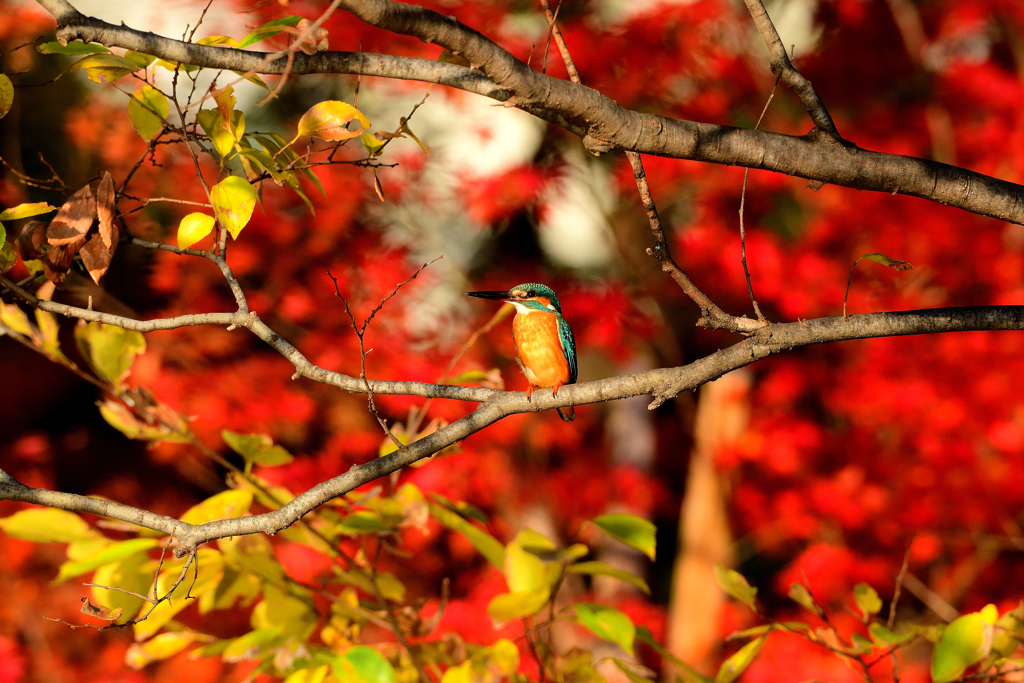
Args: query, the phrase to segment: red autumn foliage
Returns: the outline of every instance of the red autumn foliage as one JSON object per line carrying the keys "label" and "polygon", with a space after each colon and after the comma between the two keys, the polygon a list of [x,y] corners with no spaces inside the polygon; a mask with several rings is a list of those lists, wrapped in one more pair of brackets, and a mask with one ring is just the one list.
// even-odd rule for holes
{"label": "red autumn foliage", "polygon": [[[759,589],[766,611],[778,619],[809,617],[784,598],[791,582],[805,581],[847,634],[861,625],[843,612],[854,584],[867,581],[888,601],[908,546],[910,572],[961,613],[995,602],[1004,611],[1019,599],[1024,570],[1018,556],[1024,522],[1024,409],[1020,397],[1024,338],[1009,332],[875,340],[809,348],[755,365],[749,427],[715,456],[726,482],[732,534],[744,542],[741,569]],[[421,221],[380,209],[368,171],[349,165],[317,169],[326,193],[303,185],[317,211],[313,217],[292,191],[264,183],[262,204],[228,256],[255,312],[317,365],[359,376],[359,345],[326,271],[335,277],[358,322],[425,260],[446,254],[386,304],[366,333],[368,377],[436,382],[458,347],[496,311],[458,293],[539,280],[554,286],[575,331],[583,380],[692,361],[735,339],[692,329],[698,312],[645,255],[650,233],[634,229],[640,210],[628,165],[618,156],[589,162],[609,176],[613,206],[607,226],[615,257],[595,272],[574,272],[541,248],[536,226],[560,148],[579,144],[553,127],[528,161],[490,176],[455,181],[456,209],[431,184],[437,171],[415,147],[395,148],[401,167],[380,170],[387,200]],[[796,46],[796,64],[818,89],[844,135],[864,148],[938,159],[1015,181],[1024,176],[1022,6],[1013,0],[941,0],[911,5],[923,35],[917,52],[883,0],[828,0],[810,17],[822,33]],[[911,198],[827,186],[813,193],[804,181],[752,170],[746,196],[747,255],[755,295],[769,318],[786,321],[841,313],[848,269],[864,253],[879,252],[911,262],[915,270],[900,274],[863,260],[853,274],[850,312],[1022,302],[1024,229]],[[508,542],[529,518],[563,541],[589,538],[585,519],[622,509],[656,520],[663,529],[658,564],[648,568],[653,598],[623,591],[611,602],[661,638],[694,406],[686,398],[640,417],[653,433],[653,452],[641,463],[626,460],[611,428],[617,405],[581,406],[571,426],[546,413],[513,416],[466,440],[459,451],[402,473],[401,481],[484,510],[491,533]],[[227,456],[220,430],[267,433],[297,456],[292,463],[258,473],[295,493],[376,457],[384,436],[362,397],[291,377],[292,365],[246,332],[200,327],[152,334],[129,379],[187,417],[200,443]],[[626,106],[718,124],[753,126],[774,82],[748,18],[734,2],[701,0],[608,19],[588,5],[566,4],[559,19],[584,82]],[[0,464],[26,485],[102,495],[174,516],[220,489],[224,473],[188,444],[131,444],[98,419],[95,390],[6,339],[1,339],[0,366],[7,388],[0,400]],[[122,668],[129,633],[71,631],[42,617],[78,620],[80,586],[50,584],[64,555],[60,548],[0,537],[0,681],[54,678],[70,681],[240,680],[250,665],[178,656],[137,673]],[[742,170],[653,158],[644,160],[680,265],[713,299],[731,312],[749,311],[737,234]],[[0,121],[4,139],[19,139],[24,169],[46,175],[29,151],[45,150],[68,180],[83,183],[108,169],[119,184],[145,148],[124,115],[123,105],[65,77],[62,104],[46,89],[19,89],[21,123]],[[478,644],[521,635],[521,625],[495,629],[485,607],[506,583],[464,538],[435,524],[402,532],[411,560],[387,560],[415,596],[437,606],[440,581],[452,578],[451,597],[437,628]],[[166,252],[142,253],[121,246],[104,283],[118,304],[147,318],[232,309],[233,301],[216,266]],[[775,633],[747,674],[747,681],[856,680],[858,674],[797,636]],[[515,29],[521,3],[425,3],[497,40],[518,57],[539,65],[546,33]],[[205,201],[192,159],[168,147],[132,179],[132,195]],[[367,27],[339,11],[326,22],[332,48],[436,58],[439,48]],[[506,321],[485,335],[454,370],[499,368],[507,389],[523,390]],[[0,1],[0,53],[47,30],[39,12]],[[331,560],[304,546],[275,538],[276,555],[293,578],[312,583],[329,573]],[[133,234],[171,244],[182,207],[165,203],[130,215]],[[761,127],[799,135],[811,127],[795,98],[781,87]],[[390,422],[407,424],[422,398],[378,396],[375,402]],[[37,197],[8,173],[0,183],[0,199],[6,207]],[[192,615],[189,624],[217,633],[247,629],[247,612],[223,622]],[[927,680],[927,663],[910,653],[901,662],[902,681]],[[452,421],[469,412],[466,405],[435,400],[428,416]],[[924,622],[937,620],[919,596],[903,596],[900,609]],[[716,626],[725,633],[757,623],[738,606]],[[247,15],[254,25],[282,15],[278,2]],[[316,17],[319,5],[292,2],[284,12]],[[322,97],[299,79],[286,97]],[[79,284],[65,295],[80,304],[97,292]],[[287,104],[274,113],[282,126],[296,124]],[[548,72],[565,74],[552,47]],[[421,97],[422,87],[403,84],[394,90]],[[525,651],[523,671],[537,677],[535,665]],[[217,164],[204,158],[203,173],[214,178]],[[4,517],[21,506],[3,503]]]}

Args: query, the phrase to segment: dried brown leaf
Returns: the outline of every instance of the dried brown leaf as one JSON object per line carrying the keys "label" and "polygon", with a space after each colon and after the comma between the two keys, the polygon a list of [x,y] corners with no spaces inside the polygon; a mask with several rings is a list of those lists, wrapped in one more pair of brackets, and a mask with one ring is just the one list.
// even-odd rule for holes
{"label": "dried brown leaf", "polygon": [[99,221],[99,233],[108,252],[112,254],[117,241],[116,228],[113,223],[115,196],[112,176],[109,172],[105,172],[96,193],[97,216]]}
{"label": "dried brown leaf", "polygon": [[97,285],[107,270],[111,261],[111,252],[104,244],[100,233],[93,232],[80,250],[82,261],[94,281]]}
{"label": "dried brown leaf", "polygon": [[22,259],[27,260],[40,259],[43,255],[44,251],[42,247],[47,244],[46,237],[47,227],[45,223],[33,220],[25,224],[22,228],[15,243],[15,247]]}
{"label": "dried brown leaf", "polygon": [[297,49],[308,55],[313,55],[320,51],[327,50],[329,46],[327,30],[321,27],[317,28],[304,37],[303,36],[310,28],[313,24],[307,19],[302,19],[294,27],[290,29],[297,39],[295,45]]}
{"label": "dried brown leaf", "polygon": [[90,616],[109,621],[116,621],[122,614],[122,608],[119,607],[112,610],[112,609],[91,603],[88,597],[83,597],[81,612]]}
{"label": "dried brown leaf", "polygon": [[47,234],[48,241],[52,245],[69,245],[78,242],[84,242],[84,238],[97,214],[96,200],[90,187],[86,185],[68,199],[50,224]]}

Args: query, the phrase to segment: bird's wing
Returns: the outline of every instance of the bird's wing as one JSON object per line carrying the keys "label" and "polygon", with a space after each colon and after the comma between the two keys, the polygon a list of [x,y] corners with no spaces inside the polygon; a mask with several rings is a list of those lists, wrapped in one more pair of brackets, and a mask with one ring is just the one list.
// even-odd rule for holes
{"label": "bird's wing", "polygon": [[568,363],[569,369],[569,377],[568,384],[574,384],[577,380],[577,360],[576,347],[573,333],[570,326],[563,316],[557,314],[558,329],[562,350]]}

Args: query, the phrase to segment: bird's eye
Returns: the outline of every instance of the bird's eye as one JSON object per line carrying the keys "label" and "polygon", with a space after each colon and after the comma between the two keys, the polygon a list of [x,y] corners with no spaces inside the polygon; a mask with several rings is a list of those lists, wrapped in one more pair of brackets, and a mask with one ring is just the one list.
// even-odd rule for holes
{"label": "bird's eye", "polygon": [[536,292],[533,290],[528,290],[526,294],[527,294],[527,298],[533,298],[536,296]]}

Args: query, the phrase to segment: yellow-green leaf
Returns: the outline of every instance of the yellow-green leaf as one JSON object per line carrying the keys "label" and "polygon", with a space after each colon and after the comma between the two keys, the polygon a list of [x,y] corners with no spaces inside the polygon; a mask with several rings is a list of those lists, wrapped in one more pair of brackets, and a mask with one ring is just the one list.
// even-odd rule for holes
{"label": "yellow-green leaf", "polygon": [[134,670],[140,670],[151,663],[169,658],[183,650],[195,641],[195,636],[188,632],[165,632],[157,635],[142,643],[133,643],[128,649],[125,655],[125,662],[128,667]]}
{"label": "yellow-green leaf", "polygon": [[898,271],[913,269],[913,266],[909,262],[891,257],[880,253],[870,253],[862,256],[857,260],[867,259],[881,264]]}
{"label": "yellow-green leaf", "polygon": [[184,216],[179,225],[177,240],[179,249],[187,249],[210,234],[215,224],[215,219],[207,214],[200,212],[194,212]]}
{"label": "yellow-green leaf", "polygon": [[87,359],[97,375],[111,383],[117,392],[123,388],[123,381],[128,375],[135,357],[145,351],[146,345],[143,335],[139,332],[97,322],[92,322],[75,328],[75,337],[83,356]]}
{"label": "yellow-green leaf", "polygon": [[154,56],[130,50],[125,52],[124,57],[135,64],[141,69],[150,66],[156,59]]}
{"label": "yellow-green leaf", "polygon": [[0,74],[0,118],[3,118],[10,110],[13,104],[14,94],[14,90],[12,82],[9,77],[4,74]]}
{"label": "yellow-green leaf", "polygon": [[80,516],[72,512],[53,508],[34,508],[20,511],[6,518],[0,519],[0,526],[8,535],[38,543],[70,543],[78,541],[100,538],[100,534],[89,526]]}
{"label": "yellow-green leaf", "polygon": [[614,538],[642,552],[652,560],[655,560],[656,526],[647,520],[628,514],[609,514],[597,517],[591,520],[597,526]]}
{"label": "yellow-green leaf", "polygon": [[505,550],[503,545],[489,533],[477,527],[454,512],[440,505],[429,503],[430,514],[447,528],[463,534],[470,542],[491,564],[504,571],[504,558]]}
{"label": "yellow-green leaf", "polygon": [[630,572],[612,567],[612,566],[600,561],[589,561],[570,565],[567,570],[570,573],[593,575],[601,575],[610,576],[627,582],[639,588],[645,593],[649,595],[651,591],[648,585],[644,579]]}
{"label": "yellow-green leaf", "polygon": [[16,304],[6,304],[0,300],[0,322],[19,334],[29,338],[33,336],[34,330],[25,313]]}
{"label": "yellow-green leaf", "polygon": [[199,45],[216,46],[226,45],[230,47],[239,48],[239,42],[232,37],[219,35],[205,37],[195,42]]}
{"label": "yellow-green leaf", "polygon": [[727,594],[740,601],[746,604],[753,609],[756,609],[755,600],[757,589],[751,586],[743,576],[734,570],[726,568],[720,564],[715,564],[714,571],[716,580],[719,585]]}
{"label": "yellow-green leaf", "polygon": [[745,645],[738,651],[727,659],[721,666],[716,676],[715,683],[732,683],[746,670],[756,657],[767,636],[767,633],[759,638],[750,642]]}
{"label": "yellow-green leaf", "polygon": [[296,25],[302,18],[294,15],[280,18],[268,22],[255,29],[243,38],[239,43],[239,47],[243,48],[271,37]]}
{"label": "yellow-green leaf", "polygon": [[[364,115],[351,105],[344,102],[331,100],[318,103],[308,110],[300,119],[298,126],[298,136],[308,136],[328,141],[336,141],[348,139],[359,136],[365,129],[370,127],[370,122]],[[348,123],[356,119],[362,127],[354,131],[347,129]]]}
{"label": "yellow-green leaf", "polygon": [[963,615],[946,626],[934,648],[931,671],[933,683],[946,683],[960,677],[968,667],[980,661],[988,655],[992,644],[992,628],[998,618],[998,612],[995,605],[990,604],[978,612]]}
{"label": "yellow-green leaf", "polygon": [[258,465],[271,467],[286,464],[294,459],[284,448],[278,445],[274,445],[272,439],[267,434],[252,434],[244,435],[224,429],[221,434],[226,444],[247,461]]}
{"label": "yellow-green leaf", "polygon": [[504,565],[504,572],[510,592],[528,592],[548,588],[546,569],[544,563],[535,555],[525,550],[517,539],[508,545],[505,550]]}
{"label": "yellow-green leaf", "polygon": [[169,114],[169,104],[164,94],[152,86],[146,85],[135,92],[129,102],[128,107],[128,117],[133,127],[141,138],[148,141],[160,133]]}
{"label": "yellow-green leaf", "polygon": [[1,223],[0,225],[0,274],[4,274],[14,267],[17,261],[17,255],[11,242],[5,240],[5,231]]}
{"label": "yellow-green leaf", "polygon": [[[302,589],[294,587],[288,593],[270,584],[264,586],[264,598],[254,609],[250,619],[251,625],[256,629],[277,629],[291,637],[301,640],[307,638],[316,627],[318,616],[313,606],[312,598],[302,593]],[[299,591],[300,598],[291,591]]]}
{"label": "yellow-green leaf", "polygon": [[546,587],[532,591],[514,592],[501,594],[492,599],[488,606],[488,612],[494,621],[500,624],[515,618],[534,614],[544,607],[550,596],[550,590]]}
{"label": "yellow-green leaf", "polygon": [[358,645],[350,648],[342,655],[336,658],[333,664],[333,671],[336,678],[343,683],[396,683],[395,671],[389,661],[376,650],[364,645]]}
{"label": "yellow-green leaf", "polygon": [[854,598],[865,619],[879,612],[882,608],[882,602],[877,593],[872,587],[864,583],[858,583],[854,588]]}
{"label": "yellow-green leaf", "polygon": [[221,223],[235,239],[250,220],[257,201],[257,194],[253,186],[244,179],[237,176],[229,176],[211,188],[210,197],[216,214]]}
{"label": "yellow-green leaf", "polygon": [[138,70],[138,65],[128,59],[112,54],[94,54],[81,59],[69,68],[69,72],[85,69],[89,79],[97,83],[112,82]]}
{"label": "yellow-green leaf", "polygon": [[820,615],[822,610],[808,590],[804,585],[798,582],[794,582],[791,586],[788,594],[790,598],[805,608],[815,613]]}
{"label": "yellow-green leaf", "polygon": [[149,425],[141,421],[126,407],[120,403],[108,400],[99,405],[101,416],[113,427],[131,439],[186,443],[192,440],[190,433],[184,428],[179,432],[166,425],[162,424]]}
{"label": "yellow-green leaf", "polygon": [[242,516],[247,512],[252,503],[253,495],[251,491],[234,489],[225,491],[215,495],[190,509],[181,517],[181,521],[191,524],[196,525],[214,521]]}
{"label": "yellow-green leaf", "polygon": [[44,43],[37,46],[37,51],[43,54],[56,54],[75,55],[105,53],[109,53],[109,49],[104,46],[97,43],[85,43],[80,40],[74,40],[65,45],[55,41]]}
{"label": "yellow-green leaf", "polygon": [[633,644],[636,634],[635,626],[628,616],[622,612],[609,606],[595,603],[578,603],[574,608],[576,615],[576,621],[600,638],[617,644],[632,656]]}
{"label": "yellow-green leaf", "polygon": [[366,131],[362,131],[359,136],[361,141],[369,156],[374,157],[378,156],[382,147],[384,146],[384,142],[380,140],[374,135]]}
{"label": "yellow-green leaf", "polygon": [[364,510],[351,513],[344,518],[338,528],[341,533],[352,534],[374,533],[387,532],[393,531],[395,527],[386,523],[379,513]]}
{"label": "yellow-green leaf", "polygon": [[283,683],[322,683],[330,671],[330,666],[325,664],[315,668],[305,668],[297,670],[288,676]]}
{"label": "yellow-green leaf", "polygon": [[34,203],[24,203],[0,212],[0,221],[9,220],[16,220],[56,211],[57,207],[52,206],[45,202],[38,202]]}
{"label": "yellow-green leaf", "polygon": [[118,562],[131,555],[138,553],[144,555],[145,550],[159,546],[159,540],[152,538],[139,538],[108,544],[99,549],[96,553],[89,557],[66,562],[60,566],[58,575],[54,582],[60,583],[74,577],[94,570],[103,565]]}
{"label": "yellow-green leaf", "polygon": [[895,633],[882,624],[872,623],[868,626],[868,632],[873,641],[881,647],[887,647],[893,645],[899,645],[912,639],[918,635],[914,630],[898,634]]}

